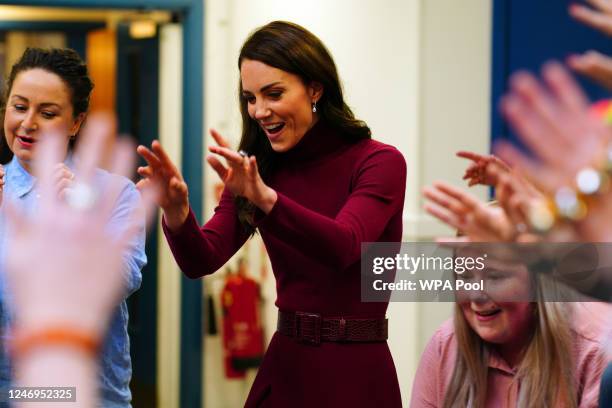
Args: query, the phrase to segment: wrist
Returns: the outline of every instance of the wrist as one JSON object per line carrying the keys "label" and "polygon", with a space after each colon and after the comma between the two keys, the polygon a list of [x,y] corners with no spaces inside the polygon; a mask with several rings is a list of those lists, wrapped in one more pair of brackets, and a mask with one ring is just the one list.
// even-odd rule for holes
{"label": "wrist", "polygon": [[51,325],[42,325],[35,327],[16,327],[15,331],[11,344],[11,353],[15,359],[22,359],[39,350],[58,349],[68,349],[79,352],[93,359],[97,358],[101,347],[101,333],[95,330],[89,330],[76,325],[66,324],[53,324]]}
{"label": "wrist", "polygon": [[166,226],[171,230],[176,230],[180,228],[185,222],[189,214],[189,205],[184,205],[179,208],[169,209],[163,209],[164,214],[163,215],[165,222]]}
{"label": "wrist", "polygon": [[275,204],[278,198],[278,195],[275,190],[267,186],[266,186],[263,191],[261,195],[257,199],[252,201],[260,210],[267,214],[271,211]]}

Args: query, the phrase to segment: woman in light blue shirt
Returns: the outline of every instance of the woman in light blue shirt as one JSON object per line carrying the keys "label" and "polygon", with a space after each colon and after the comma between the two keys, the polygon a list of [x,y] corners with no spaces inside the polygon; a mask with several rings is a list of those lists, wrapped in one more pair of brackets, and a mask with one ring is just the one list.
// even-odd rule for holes
{"label": "woman in light blue shirt", "polygon": [[[36,145],[46,134],[61,134],[66,153],[64,162],[57,164],[54,175],[58,194],[68,199],[74,185],[75,160],[70,154],[71,148],[85,119],[89,106],[89,99],[93,86],[88,74],[87,68],[76,52],[66,49],[43,50],[30,48],[13,67],[9,76],[4,111],[4,154],[8,153],[7,146],[13,156],[5,167],[3,201],[10,200],[26,211],[36,211],[38,193],[35,178],[31,175]],[[126,301],[122,300],[112,318],[108,332],[102,348],[100,364],[100,392],[103,407],[118,408],[130,407],[131,395],[129,388],[131,376],[131,363],[127,330],[128,316]],[[6,341],[11,335],[11,325],[16,317],[11,311],[11,294],[3,280],[6,244],[10,238],[0,219],[0,277],[2,308],[0,315],[2,326],[3,354],[0,363],[0,386],[8,386],[11,382],[10,362],[6,350]],[[147,261],[144,250],[145,240],[144,218],[140,233],[135,236],[123,256],[126,284],[125,298],[138,289],[141,283],[141,270]],[[133,211],[140,203],[140,195],[131,181],[121,178],[121,192],[108,223],[109,232],[119,235],[127,225]],[[95,183],[104,183],[121,177],[99,169],[94,177]]]}

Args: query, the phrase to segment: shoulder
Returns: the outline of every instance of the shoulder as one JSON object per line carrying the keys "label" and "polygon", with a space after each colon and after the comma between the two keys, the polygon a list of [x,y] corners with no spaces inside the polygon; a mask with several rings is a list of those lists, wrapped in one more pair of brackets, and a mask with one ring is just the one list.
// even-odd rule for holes
{"label": "shoulder", "polygon": [[432,340],[443,349],[447,349],[451,346],[456,347],[456,339],[453,319],[449,318],[441,324],[432,336]]}
{"label": "shoulder", "polygon": [[597,344],[604,344],[607,340],[612,332],[612,305],[601,302],[577,302],[571,304],[572,308],[571,313],[571,321],[570,323],[571,329],[578,339],[583,342]]}
{"label": "shoulder", "polygon": [[405,183],[407,168],[405,159],[401,152],[393,146],[371,139],[365,139],[355,143],[350,148],[355,173],[359,175],[366,172],[378,174],[395,182]]}
{"label": "shoulder", "polygon": [[612,307],[607,304],[595,302],[581,303],[582,302],[573,304],[571,328],[573,333],[574,343],[575,362],[577,370],[577,374],[579,378],[586,378],[594,375],[599,379],[598,375],[602,372],[606,361],[610,359],[606,357],[606,347],[611,330],[610,328]]}
{"label": "shoulder", "polygon": [[416,407],[433,407],[440,406],[444,398],[444,393],[450,380],[454,368],[457,347],[455,339],[453,321],[450,319],[445,322],[434,332],[421,356],[415,377],[412,389],[411,406]]}
{"label": "shoulder", "polygon": [[350,158],[351,174],[350,189],[353,193],[358,190],[362,191],[375,192],[379,198],[393,202],[403,208],[407,177],[406,163],[403,156],[395,147],[373,140],[368,139],[357,142],[350,148],[354,152]]}
{"label": "shoulder", "polygon": [[361,169],[371,169],[375,168],[385,173],[392,174],[396,177],[400,178],[405,177],[407,171],[405,158],[399,150],[393,146],[371,139],[366,139],[356,143],[353,149],[357,151],[356,165]]}
{"label": "shoulder", "polygon": [[15,171],[19,166],[17,161],[15,157],[12,160],[5,164],[1,165],[4,169],[6,173]]}
{"label": "shoulder", "polygon": [[117,174],[111,173],[106,170],[98,168],[96,169],[95,178],[104,185],[112,183],[123,193],[134,193],[139,194],[133,182],[127,178],[123,176]]}
{"label": "shoulder", "polygon": [[431,363],[436,362],[440,365],[446,366],[454,364],[454,359],[457,349],[457,344],[454,329],[453,318],[447,320],[442,324],[438,328],[431,337],[426,346],[422,359],[425,358]]}
{"label": "shoulder", "polygon": [[377,156],[382,156],[386,159],[394,160],[403,163],[405,167],[405,159],[401,152],[394,146],[372,139],[364,139],[356,142],[352,147],[352,149],[364,158],[376,157]]}
{"label": "shoulder", "polygon": [[19,164],[18,160],[14,157],[11,161],[3,166],[5,175],[4,174],[4,179],[6,183],[5,188],[10,188],[14,186],[18,186],[27,185],[33,183],[34,181],[33,177]]}

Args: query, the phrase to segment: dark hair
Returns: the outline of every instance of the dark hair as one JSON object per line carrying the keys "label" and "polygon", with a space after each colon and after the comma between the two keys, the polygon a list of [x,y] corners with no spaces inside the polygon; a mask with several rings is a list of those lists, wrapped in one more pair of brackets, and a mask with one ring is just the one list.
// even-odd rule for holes
{"label": "dark hair", "polygon": [[[3,120],[6,108],[6,104],[16,78],[22,72],[33,69],[41,69],[57,75],[66,85],[70,92],[74,118],[87,112],[89,108],[90,97],[94,84],[89,76],[87,66],[76,51],[71,49],[53,48],[49,49],[27,48],[19,60],[13,65],[8,78],[4,96],[1,101],[0,114]],[[11,158],[12,154],[8,148],[4,134],[2,134],[0,151],[1,159]]]}
{"label": "dark hair", "polygon": [[[331,55],[320,39],[304,28],[296,24],[283,21],[274,21],[255,30],[243,44],[238,61],[239,70],[244,59],[259,61],[270,66],[299,76],[304,84],[308,85],[314,82],[321,84],[323,88],[322,96],[317,102],[318,117],[347,137],[355,141],[371,137],[371,131],[364,121],[358,120],[344,100],[342,89],[336,66]],[[239,100],[243,125],[240,149],[256,156],[260,174],[265,182],[269,176],[274,164],[274,153],[268,139],[258,123],[249,116],[247,102],[242,93],[242,82],[239,83]],[[249,232],[253,233],[252,219],[255,207],[243,197],[237,197],[236,202],[241,223]]]}

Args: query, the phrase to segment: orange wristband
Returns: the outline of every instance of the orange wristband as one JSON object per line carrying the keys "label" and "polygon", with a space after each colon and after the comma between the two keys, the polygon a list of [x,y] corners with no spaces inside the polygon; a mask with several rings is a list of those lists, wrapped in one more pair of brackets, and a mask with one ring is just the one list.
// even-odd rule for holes
{"label": "orange wristband", "polygon": [[17,332],[12,341],[11,346],[11,351],[13,356],[18,357],[26,355],[33,349],[49,346],[65,346],[80,350],[93,357],[97,357],[100,347],[100,340],[89,333],[72,328],[57,326],[23,333]]}

